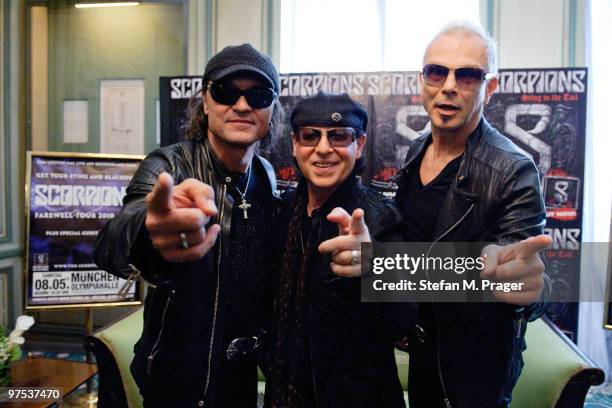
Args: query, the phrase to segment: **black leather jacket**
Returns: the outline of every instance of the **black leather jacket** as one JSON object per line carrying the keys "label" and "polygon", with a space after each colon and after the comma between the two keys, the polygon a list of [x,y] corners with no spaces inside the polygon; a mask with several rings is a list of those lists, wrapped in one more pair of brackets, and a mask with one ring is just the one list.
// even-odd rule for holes
{"label": "black leather jacket", "polygon": [[[434,233],[435,241],[460,242],[493,242],[506,243],[541,234],[545,223],[545,209],[541,193],[538,172],[532,160],[522,154],[512,142],[496,130],[483,117],[476,131],[470,135],[459,169],[444,203]],[[417,329],[422,344],[433,342],[437,347],[437,364],[444,392],[453,408],[506,407],[523,365],[522,352],[525,348],[524,334],[527,320],[533,320],[544,313],[546,302],[539,302],[525,309],[502,303],[433,303],[433,334]],[[407,165],[397,176],[398,186],[396,200],[400,209],[406,196],[406,182],[411,162],[421,154],[431,134],[426,134],[416,140],[411,146],[406,159]],[[420,390],[410,390],[411,394]]]}
{"label": "black leather jacket", "polygon": [[[228,343],[226,311],[236,290],[218,270],[230,256],[228,248],[232,217],[233,199],[227,192],[231,178],[218,166],[212,166],[210,147],[205,139],[179,143],[154,151],[142,162],[128,187],[122,210],[115,218],[108,222],[97,238],[95,252],[96,263],[109,272],[124,278],[140,274],[149,284],[145,304],[143,334],[134,349],[135,356],[130,369],[148,406],[256,407],[257,378],[255,362],[227,363],[225,355]],[[177,184],[188,178],[196,178],[214,187],[218,215],[210,221],[222,225],[215,247],[200,260],[192,262],[172,263],[165,261],[151,245],[144,223],[146,214],[145,197],[152,189],[162,171],[170,173]],[[269,283],[260,279],[251,286],[256,288],[255,301],[249,312],[255,316],[268,302]],[[256,155],[253,159],[253,170],[267,175],[269,194],[273,196],[276,189],[276,181],[272,165]],[[256,260],[265,272],[266,254],[262,250],[261,259]],[[260,221],[271,226],[273,219]],[[273,205],[281,201],[274,195]],[[243,334],[254,337],[257,332]]]}

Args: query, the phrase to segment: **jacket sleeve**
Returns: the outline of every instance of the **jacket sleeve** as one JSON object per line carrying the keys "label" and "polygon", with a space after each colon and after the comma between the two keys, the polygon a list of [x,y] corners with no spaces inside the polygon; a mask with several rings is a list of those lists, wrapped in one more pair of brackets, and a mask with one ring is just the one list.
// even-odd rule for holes
{"label": "jacket sleeve", "polygon": [[158,285],[170,282],[174,273],[175,264],[165,261],[158,251],[154,249],[145,226],[146,208],[145,197],[153,188],[160,173],[166,171],[176,178],[173,170],[176,166],[171,161],[169,156],[159,149],[152,153],[141,163],[127,189],[127,193],[123,200],[123,206],[121,210],[114,218],[109,221],[99,233],[95,244],[94,257],[96,264],[111,274],[124,278],[140,276],[148,282],[154,285]]}
{"label": "jacket sleeve", "polygon": [[[499,197],[502,197],[501,213],[496,223],[496,229],[493,234],[494,240],[503,245],[525,239],[531,236],[542,234],[546,219],[546,213],[540,186],[538,170],[530,159],[525,158],[516,162],[504,177]],[[552,288],[551,279],[544,272],[543,286],[539,300],[524,308],[523,312],[529,321],[533,321],[543,315],[548,308]]]}
{"label": "jacket sleeve", "polygon": [[501,197],[501,210],[496,222],[496,228],[493,235],[496,240],[503,244],[513,242],[537,235],[542,233],[545,224],[546,214],[540,186],[539,175],[534,163],[530,159],[518,160],[504,177],[498,197]]}

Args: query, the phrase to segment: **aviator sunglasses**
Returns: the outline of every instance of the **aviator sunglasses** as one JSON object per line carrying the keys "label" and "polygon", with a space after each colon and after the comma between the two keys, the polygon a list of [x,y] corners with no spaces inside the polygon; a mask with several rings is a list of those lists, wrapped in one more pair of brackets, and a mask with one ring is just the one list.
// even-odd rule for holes
{"label": "aviator sunglasses", "polygon": [[319,143],[324,133],[326,133],[329,145],[334,148],[341,147],[348,147],[356,140],[357,136],[356,130],[352,128],[336,128],[324,130],[306,127],[300,127],[297,132],[297,138],[299,145],[307,147],[316,147]]}
{"label": "aviator sunglasses", "polygon": [[210,92],[213,99],[217,102],[223,105],[227,105],[231,106],[235,104],[241,96],[244,96],[247,102],[251,108],[258,109],[266,108],[271,106],[276,96],[276,93],[272,88],[258,87],[242,90],[228,83],[218,82],[213,82],[210,86]]}
{"label": "aviator sunglasses", "polygon": [[428,64],[423,67],[422,73],[425,83],[432,86],[442,86],[445,82],[450,72],[453,71],[454,73],[456,83],[459,88],[468,89],[477,87],[484,81],[493,77],[494,73],[487,73],[479,68],[466,67],[454,69],[450,69],[444,66],[436,64]]}

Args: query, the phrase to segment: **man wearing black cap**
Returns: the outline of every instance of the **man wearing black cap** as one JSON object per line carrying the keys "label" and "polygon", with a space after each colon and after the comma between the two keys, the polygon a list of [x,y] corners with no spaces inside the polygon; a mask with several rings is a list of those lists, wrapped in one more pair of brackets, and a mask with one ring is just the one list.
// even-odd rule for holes
{"label": "man wearing black cap", "polygon": [[256,407],[257,369],[253,359],[233,361],[227,350],[234,339],[257,337],[270,285],[267,281],[268,266],[265,247],[271,238],[273,210],[279,200],[275,195],[276,182],[272,165],[254,153],[256,142],[282,125],[282,109],[277,99],[279,92],[279,76],[271,60],[248,44],[225,48],[209,60],[204,73],[202,96],[191,109],[187,132],[189,140],[156,150],[145,158],[128,187],[123,209],[99,234],[95,254],[96,262],[105,270],[130,280],[141,277],[150,284],[145,302],[143,334],[136,345],[131,371],[140,389],[146,407]]}
{"label": "man wearing black cap", "polygon": [[[279,233],[274,242],[283,243],[279,257],[274,328],[270,339],[266,391],[266,406],[276,408],[323,407],[405,407],[394,357],[393,342],[396,337],[391,330],[402,331],[398,324],[389,325],[389,310],[378,304],[360,302],[360,279],[343,277],[344,267],[336,264],[331,268],[329,255],[319,252],[319,243],[346,234],[368,234],[368,223],[372,234],[378,238],[383,226],[396,224],[399,216],[390,202],[375,192],[361,185],[357,178],[366,137],[367,115],[364,109],[346,94],[333,95],[320,92],[315,96],[301,100],[296,106],[291,116],[293,155],[303,176],[296,190],[286,193],[284,207],[279,218]],[[336,207],[341,207],[353,214],[350,223],[344,226],[337,225],[341,215]],[[348,268],[360,268],[356,250],[345,254],[351,257]]]}

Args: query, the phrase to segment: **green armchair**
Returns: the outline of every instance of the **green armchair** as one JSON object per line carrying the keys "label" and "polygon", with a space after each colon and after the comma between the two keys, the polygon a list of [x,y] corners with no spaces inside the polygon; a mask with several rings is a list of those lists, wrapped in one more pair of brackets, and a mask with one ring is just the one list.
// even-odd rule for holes
{"label": "green armchair", "polygon": [[101,329],[92,335],[85,336],[84,345],[85,350],[94,353],[98,367],[98,408],[141,408],[143,404],[142,399],[136,384],[130,372],[130,365],[133,358],[133,348],[142,331],[143,325],[143,309],[141,308],[126,317]]}
{"label": "green armchair", "polygon": [[[539,319],[529,324],[526,337],[528,347],[524,354],[525,366],[513,393],[512,408],[557,408],[582,407],[589,387],[603,383],[605,374],[598,368],[562,333],[546,319]],[[95,354],[99,372],[98,408],[142,408],[142,400],[135,383],[130,374],[129,368],[133,355],[133,346],[142,331],[142,308],[121,320],[103,328],[84,340],[85,349]],[[407,390],[408,357],[406,353],[396,351],[396,358],[402,387]],[[266,381],[260,372],[259,389],[262,393]]]}

